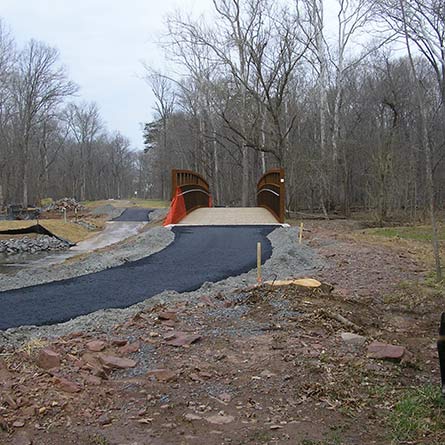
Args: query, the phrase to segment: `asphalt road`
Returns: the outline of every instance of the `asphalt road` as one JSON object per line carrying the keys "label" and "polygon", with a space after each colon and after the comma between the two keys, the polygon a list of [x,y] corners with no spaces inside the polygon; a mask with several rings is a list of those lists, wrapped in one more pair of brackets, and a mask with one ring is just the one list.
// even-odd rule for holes
{"label": "asphalt road", "polygon": [[272,250],[270,242],[266,237],[275,227],[271,226],[214,226],[210,227],[176,227],[172,229],[175,234],[175,241],[162,251],[148,257],[120,266],[92,274],[60,281],[13,290],[0,292],[0,330],[25,325],[46,325],[58,323],[105,308],[125,308],[155,295],[165,290],[184,292],[196,290],[206,281],[214,282],[249,271],[256,266],[256,243],[262,241],[262,258],[263,262],[270,257]]}
{"label": "asphalt road", "polygon": [[129,222],[144,222],[149,220],[149,215],[153,209],[135,208],[128,208],[118,217],[113,219],[112,221]]}

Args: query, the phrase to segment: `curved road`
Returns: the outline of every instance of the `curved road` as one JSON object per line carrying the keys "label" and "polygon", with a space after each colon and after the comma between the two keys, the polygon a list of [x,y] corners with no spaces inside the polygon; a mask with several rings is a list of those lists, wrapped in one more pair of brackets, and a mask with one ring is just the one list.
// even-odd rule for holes
{"label": "curved road", "polygon": [[7,291],[0,292],[0,330],[25,325],[45,325],[58,323],[105,308],[124,308],[140,302],[165,290],[174,290],[180,292],[196,290],[206,281],[214,282],[249,271],[256,266],[256,242],[262,242],[262,262],[270,257],[272,250],[267,235],[277,227],[270,226],[213,226],[211,227],[174,227],[175,239],[168,247],[153,255],[118,267],[91,274],[55,282]]}

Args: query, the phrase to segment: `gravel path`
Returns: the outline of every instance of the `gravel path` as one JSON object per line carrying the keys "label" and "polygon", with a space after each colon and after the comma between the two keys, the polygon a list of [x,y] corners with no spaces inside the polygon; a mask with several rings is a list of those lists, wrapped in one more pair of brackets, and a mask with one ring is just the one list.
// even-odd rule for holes
{"label": "gravel path", "polygon": [[[179,293],[175,291],[165,291],[152,298],[144,300],[125,309],[112,309],[100,310],[95,312],[58,325],[37,327],[19,327],[0,332],[0,344],[20,344],[36,337],[52,337],[78,331],[93,331],[99,327],[103,329],[110,329],[116,324],[141,310],[166,301],[191,300],[200,298],[203,294],[208,295],[215,295],[222,292],[231,292],[237,288],[256,284],[256,271],[253,269],[248,272],[214,283],[206,282],[197,290],[192,292]],[[289,277],[308,276],[313,274],[324,266],[324,262],[318,257],[314,251],[303,244],[298,245],[298,228],[280,228],[275,230],[267,236],[273,248],[271,257],[266,261],[263,267],[263,276],[265,280],[276,278],[280,279]],[[152,238],[155,231],[165,239],[166,232],[173,238],[173,233],[163,228],[155,228],[138,237],[139,247]],[[125,249],[134,253],[134,249],[127,245]],[[145,236],[145,240],[141,240],[141,236]],[[254,267],[253,262],[249,267]]]}

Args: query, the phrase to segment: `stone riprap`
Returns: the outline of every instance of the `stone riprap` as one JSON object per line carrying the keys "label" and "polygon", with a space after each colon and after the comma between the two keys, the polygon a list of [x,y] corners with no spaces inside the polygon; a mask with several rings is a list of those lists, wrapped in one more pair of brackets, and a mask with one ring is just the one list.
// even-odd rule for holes
{"label": "stone riprap", "polygon": [[57,238],[44,235],[40,235],[35,238],[24,237],[12,239],[0,240],[0,253],[7,254],[30,253],[35,253],[45,251],[65,250],[70,247],[68,243]]}

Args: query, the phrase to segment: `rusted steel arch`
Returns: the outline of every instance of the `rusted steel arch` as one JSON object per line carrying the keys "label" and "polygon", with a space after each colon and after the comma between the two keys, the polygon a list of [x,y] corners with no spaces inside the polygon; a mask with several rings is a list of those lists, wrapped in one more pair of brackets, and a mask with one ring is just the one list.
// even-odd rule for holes
{"label": "rusted steel arch", "polygon": [[278,168],[276,169],[272,169],[265,173],[260,179],[257,184],[257,204],[259,207],[263,207],[269,210],[277,219],[280,223],[284,223],[285,219],[285,177],[283,168]]}
{"label": "rusted steel arch", "polygon": [[202,175],[199,174],[190,170],[184,170],[174,169],[172,172],[172,200],[180,187],[180,192],[184,198],[185,205],[187,213],[189,213],[197,208],[204,207],[211,207],[211,197],[209,185]]}
{"label": "rusted steel arch", "polygon": [[169,212],[163,225],[175,224],[182,220],[188,214],[194,210],[203,207],[212,207],[212,200],[208,183],[203,176],[190,170],[186,170],[172,169],[172,201]]}

